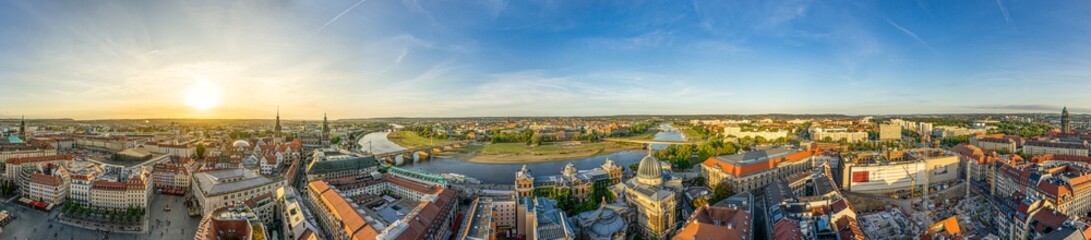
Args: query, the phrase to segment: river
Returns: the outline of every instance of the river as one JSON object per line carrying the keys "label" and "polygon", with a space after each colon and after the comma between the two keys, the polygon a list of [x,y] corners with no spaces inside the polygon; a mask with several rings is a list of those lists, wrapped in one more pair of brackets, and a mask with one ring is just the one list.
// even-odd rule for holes
{"label": "river", "polygon": [[[495,164],[473,163],[445,156],[437,156],[429,160],[419,161],[415,163],[406,163],[402,168],[434,173],[455,173],[480,180],[484,183],[503,184],[513,184],[516,171],[520,169],[523,164]],[[631,164],[638,163],[640,159],[647,155],[646,151],[630,150],[599,156],[569,160],[551,162],[526,164],[535,176],[559,175],[564,166],[572,162],[579,170],[584,170],[599,167],[608,158],[621,166],[626,167]],[[406,149],[386,139],[389,132],[377,132],[365,135],[359,142],[365,151],[371,150],[376,153],[381,153]],[[669,124],[663,124],[659,126],[660,130],[655,136],[654,140],[679,141],[684,141],[684,135]],[[652,148],[658,150],[663,149],[667,145],[654,144]]]}

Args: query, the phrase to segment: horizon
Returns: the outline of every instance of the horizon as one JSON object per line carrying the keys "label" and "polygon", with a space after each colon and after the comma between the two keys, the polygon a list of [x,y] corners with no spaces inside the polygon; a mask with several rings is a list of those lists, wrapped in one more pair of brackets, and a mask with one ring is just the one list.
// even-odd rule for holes
{"label": "horizon", "polygon": [[[961,113],[955,112],[951,113],[914,113],[892,114],[850,114],[828,113],[763,113],[741,114],[629,114],[603,115],[569,115],[511,116],[463,116],[441,117],[369,117],[329,118],[329,121],[377,120],[410,119],[461,119],[484,118],[577,118],[642,117],[728,117],[735,116],[742,117],[776,115],[783,116],[840,116],[856,118],[861,117],[876,117],[880,118],[906,116],[911,117],[963,115],[1056,115],[1060,116],[1060,112],[1015,112],[1007,113],[995,112]],[[276,120],[275,116],[271,118],[187,118],[173,117],[151,118],[115,118],[83,119],[62,117],[56,118],[24,118],[28,120],[61,120],[84,121],[143,120]],[[322,121],[322,118],[312,119],[299,119],[281,118],[282,121]],[[1091,113],[1075,113],[1070,111],[1072,116],[1091,116]],[[17,121],[21,118],[0,118],[0,121]]]}
{"label": "horizon", "polygon": [[350,0],[331,2],[110,2],[0,2],[0,85],[0,101],[13,103],[0,108],[0,118],[145,119],[262,119],[275,116],[278,105],[283,119],[310,119],[325,112],[337,119],[434,118],[664,115],[766,114],[771,113],[865,115],[1052,113],[1067,105],[1071,113],[1091,113],[1086,89],[1091,89],[1091,21],[1082,16],[1091,10],[1091,3],[1058,4],[994,1],[948,3],[943,1],[869,2],[751,1],[733,2],[524,2],[490,1],[467,3]]}

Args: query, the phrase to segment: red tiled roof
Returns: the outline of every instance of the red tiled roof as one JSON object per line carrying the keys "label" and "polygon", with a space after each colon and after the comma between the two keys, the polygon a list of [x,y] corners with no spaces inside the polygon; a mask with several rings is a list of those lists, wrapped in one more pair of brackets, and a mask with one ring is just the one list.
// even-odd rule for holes
{"label": "red tiled roof", "polygon": [[1043,181],[1037,186],[1039,190],[1053,198],[1054,202],[1058,202],[1055,200],[1062,199],[1064,195],[1069,195],[1071,192],[1071,188],[1066,185],[1056,185],[1052,184],[1047,181]]}
{"label": "red tiled roof", "polygon": [[779,221],[775,223],[773,228],[773,232],[774,239],[781,240],[802,240],[802,232],[798,229],[799,225],[798,221],[793,220],[784,218]]}
{"label": "red tiled roof", "polygon": [[62,180],[60,176],[46,175],[39,172],[33,172],[29,181],[33,183],[46,185],[50,186],[54,186],[54,187],[62,185]]}
{"label": "red tiled roof", "polygon": [[724,172],[730,174],[737,176],[745,176],[756,173],[772,169],[783,162],[793,162],[805,159],[813,156],[814,152],[812,151],[802,151],[780,158],[770,159],[766,161],[757,162],[741,166],[718,160],[715,156],[708,159],[702,163],[709,166],[717,167]]}
{"label": "red tiled roof", "polygon": [[123,191],[127,190],[127,184],[123,182],[119,182],[103,180],[99,180],[92,183],[92,189],[106,190]]}
{"label": "red tiled roof", "polygon": [[[744,229],[749,229],[750,219],[750,215],[743,210],[719,206],[701,206],[694,214],[689,222],[679,232],[673,239],[677,240],[706,239],[741,240],[747,239],[748,234],[744,234]],[[725,224],[733,224],[730,228]],[[718,222],[724,224],[716,224]]]}
{"label": "red tiled roof", "polygon": [[276,164],[277,160],[276,156],[274,155],[266,154],[264,157],[265,163],[271,165]]}
{"label": "red tiled roof", "polygon": [[862,240],[866,239],[864,234],[859,226],[858,222],[855,218],[848,216],[844,216],[836,220],[835,223],[839,230],[840,240]]}
{"label": "red tiled roof", "polygon": [[66,160],[71,160],[73,159],[71,155],[63,154],[57,155],[51,155],[31,157],[24,157],[10,158],[5,161],[9,164],[14,164],[18,165],[28,163],[34,163],[47,161]]}
{"label": "red tiled roof", "polygon": [[1051,228],[1056,229],[1062,227],[1064,222],[1068,220],[1067,216],[1054,210],[1048,208],[1039,210],[1035,215],[1030,218],[1038,223],[1034,227],[1038,232],[1042,232],[1045,228]]}

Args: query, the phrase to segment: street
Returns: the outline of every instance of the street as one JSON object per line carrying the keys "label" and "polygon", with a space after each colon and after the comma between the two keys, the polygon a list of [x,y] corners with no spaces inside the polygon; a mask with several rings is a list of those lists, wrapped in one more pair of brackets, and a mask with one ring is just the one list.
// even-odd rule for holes
{"label": "street", "polygon": [[[54,219],[61,211],[55,208],[52,213],[48,213],[12,203],[0,203],[0,210],[7,210],[17,217],[14,221],[3,227],[0,239],[90,239],[141,239],[186,240],[193,239],[200,219],[196,217],[189,217],[183,204],[184,197],[168,195],[157,195],[152,202],[152,207],[148,209],[150,232],[143,234],[106,233],[57,223]],[[167,205],[171,206],[172,212],[166,212],[162,209]]]}

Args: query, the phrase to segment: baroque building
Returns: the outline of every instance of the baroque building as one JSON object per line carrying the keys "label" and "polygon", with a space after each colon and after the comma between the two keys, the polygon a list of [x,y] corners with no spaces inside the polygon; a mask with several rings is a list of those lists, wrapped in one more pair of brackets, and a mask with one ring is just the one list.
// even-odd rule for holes
{"label": "baroque building", "polygon": [[679,213],[683,186],[680,179],[671,176],[669,171],[665,170],[659,160],[649,154],[640,161],[636,177],[613,187],[614,191],[619,192],[620,200],[627,203],[635,209],[635,219],[636,233],[640,235],[645,239],[668,239],[670,234],[680,224]]}
{"label": "baroque building", "polygon": [[601,167],[588,170],[577,170],[575,166],[571,163],[565,166],[560,175],[546,176],[535,177],[525,164],[522,169],[516,172],[516,178],[515,183],[517,196],[522,198],[529,197],[534,197],[534,190],[546,188],[565,189],[571,190],[572,195],[576,197],[581,201],[585,201],[590,195],[595,184],[602,184],[606,187],[620,183],[622,179],[623,168],[610,159],[606,159]]}

